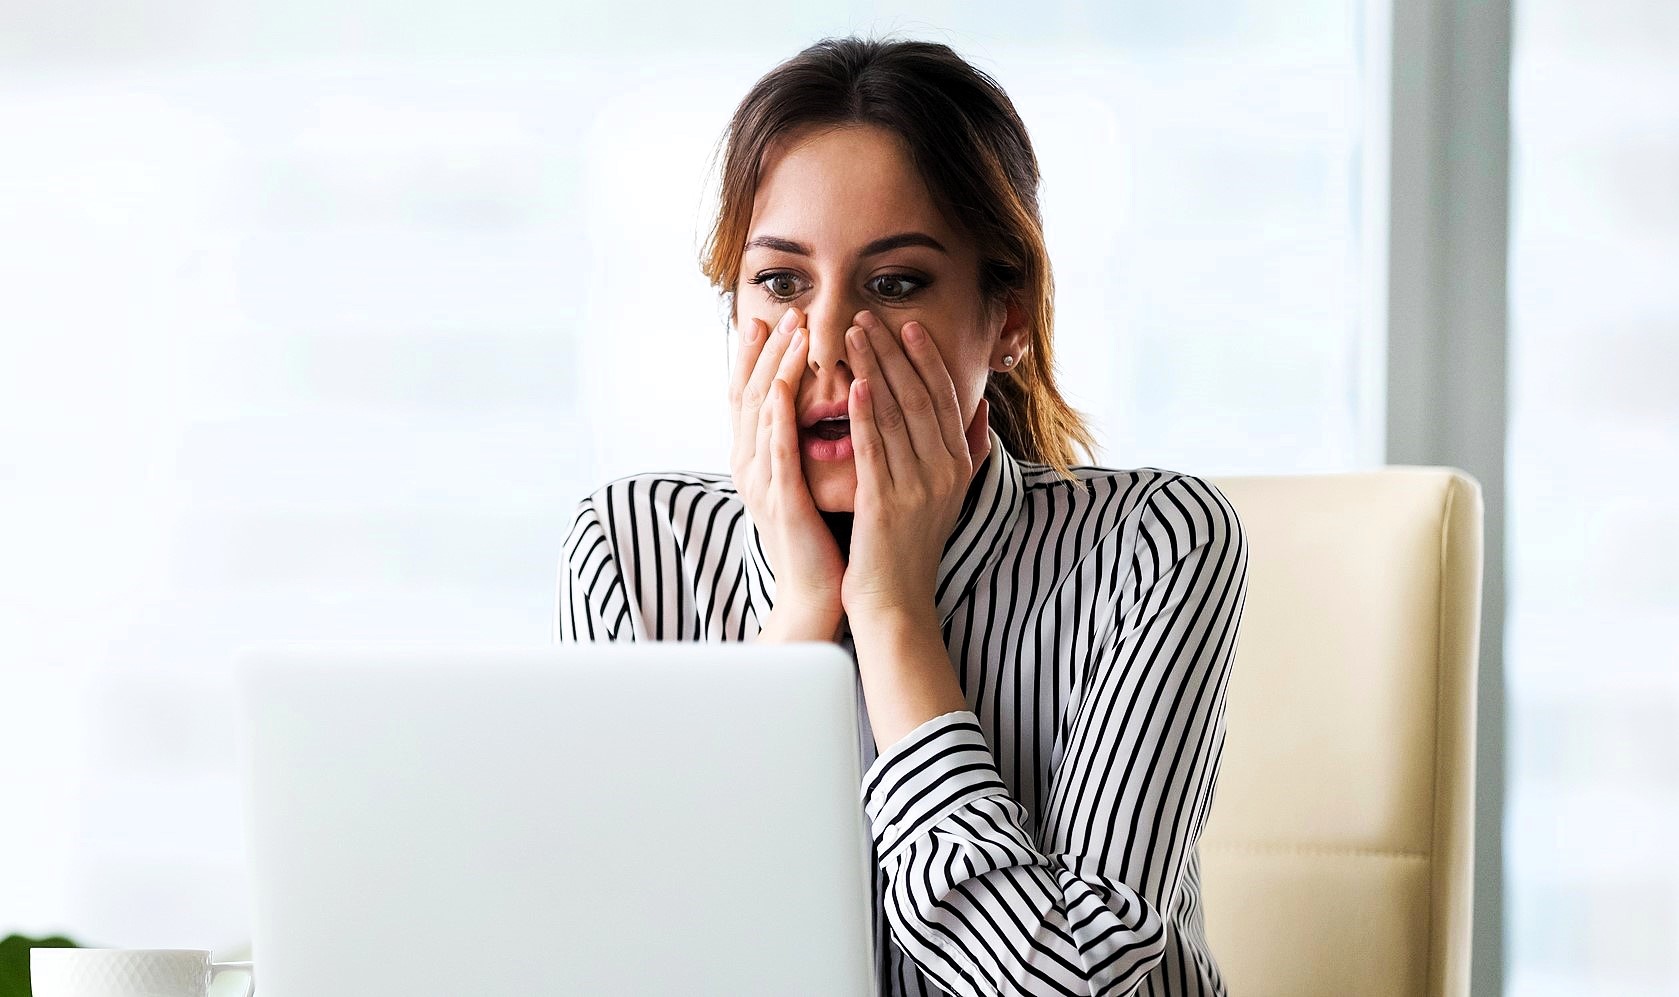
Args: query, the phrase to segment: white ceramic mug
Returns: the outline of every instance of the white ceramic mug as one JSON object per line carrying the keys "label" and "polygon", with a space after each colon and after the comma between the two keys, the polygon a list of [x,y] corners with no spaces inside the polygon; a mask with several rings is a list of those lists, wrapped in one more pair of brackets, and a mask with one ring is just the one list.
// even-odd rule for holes
{"label": "white ceramic mug", "polygon": [[207,997],[212,979],[224,972],[242,972],[249,978],[243,997],[254,995],[254,976],[251,962],[212,963],[210,951],[73,948],[33,948],[30,952],[31,989],[34,997]]}

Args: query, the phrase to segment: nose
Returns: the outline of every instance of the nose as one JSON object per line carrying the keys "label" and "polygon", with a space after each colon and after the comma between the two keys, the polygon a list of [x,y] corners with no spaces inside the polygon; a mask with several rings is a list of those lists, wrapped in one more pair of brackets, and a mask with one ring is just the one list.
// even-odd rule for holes
{"label": "nose", "polygon": [[845,335],[860,307],[846,300],[831,298],[816,303],[807,310],[805,317],[809,340],[807,360],[810,371],[819,375],[824,372],[837,373],[843,370],[849,370]]}

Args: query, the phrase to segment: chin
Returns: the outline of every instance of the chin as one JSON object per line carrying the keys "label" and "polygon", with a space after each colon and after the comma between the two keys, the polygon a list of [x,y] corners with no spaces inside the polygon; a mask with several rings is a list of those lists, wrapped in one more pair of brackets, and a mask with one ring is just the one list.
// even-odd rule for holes
{"label": "chin", "polygon": [[848,460],[842,463],[820,462],[812,466],[812,462],[805,462],[804,469],[815,506],[821,511],[832,512],[854,512],[856,485],[854,465]]}

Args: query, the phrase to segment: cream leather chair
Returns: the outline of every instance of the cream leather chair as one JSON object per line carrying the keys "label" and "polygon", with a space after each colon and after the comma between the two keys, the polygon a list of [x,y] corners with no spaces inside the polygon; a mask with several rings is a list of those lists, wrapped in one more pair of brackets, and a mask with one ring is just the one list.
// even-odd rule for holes
{"label": "cream leather chair", "polygon": [[1249,592],[1228,696],[1227,735],[1213,805],[1200,845],[1203,909],[1208,940],[1234,996],[1453,997],[1469,994],[1476,674],[1482,563],[1482,496],[1477,480],[1453,468],[1399,466],[1361,473],[1213,478],[1238,511],[1249,537]]}

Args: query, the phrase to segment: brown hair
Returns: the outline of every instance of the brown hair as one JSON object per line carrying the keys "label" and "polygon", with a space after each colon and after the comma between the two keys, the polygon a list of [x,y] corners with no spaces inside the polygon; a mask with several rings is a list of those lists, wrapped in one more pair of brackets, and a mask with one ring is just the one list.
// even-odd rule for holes
{"label": "brown hair", "polygon": [[1082,414],[1066,403],[1054,382],[1052,362],[1053,282],[1038,203],[1039,167],[1028,134],[1010,99],[992,77],[970,65],[946,45],[931,41],[824,38],[766,73],[741,100],[720,143],[725,149],[717,216],[700,260],[702,273],[722,292],[731,318],[737,318],[734,296],[765,150],[779,135],[811,125],[867,124],[884,127],[902,136],[940,211],[974,243],[980,259],[979,291],[991,302],[1018,301],[1030,327],[1030,349],[1009,372],[992,372],[984,393],[990,404],[990,423],[1011,453],[1024,460],[1046,464],[1071,480],[1075,444],[1092,456],[1095,442]]}

